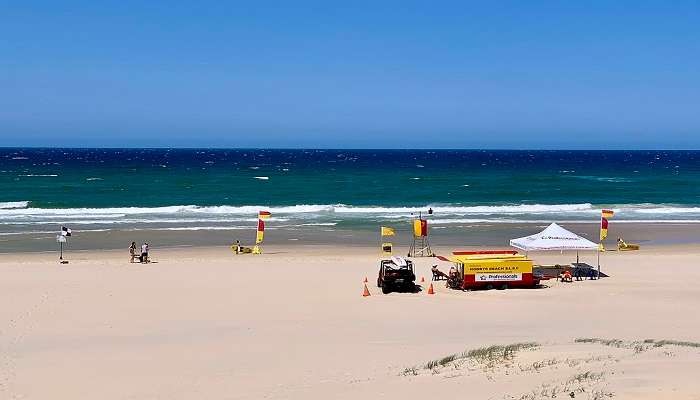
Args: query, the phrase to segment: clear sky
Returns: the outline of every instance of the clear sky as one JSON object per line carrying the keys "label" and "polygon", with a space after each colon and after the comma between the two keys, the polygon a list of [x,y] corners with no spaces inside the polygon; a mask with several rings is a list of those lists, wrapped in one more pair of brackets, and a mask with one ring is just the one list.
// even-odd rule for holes
{"label": "clear sky", "polygon": [[0,146],[235,147],[331,147],[589,148],[700,148],[700,1],[522,1],[504,2],[372,1],[332,2],[86,1],[2,2],[0,14]]}

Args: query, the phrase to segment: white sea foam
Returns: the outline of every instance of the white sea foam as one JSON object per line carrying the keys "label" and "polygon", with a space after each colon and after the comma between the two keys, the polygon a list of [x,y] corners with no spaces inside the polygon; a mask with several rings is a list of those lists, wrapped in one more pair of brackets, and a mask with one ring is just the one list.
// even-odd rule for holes
{"label": "white sea foam", "polygon": [[598,176],[578,175],[571,175],[570,178],[602,182],[615,183],[627,183],[634,182],[634,180],[629,178],[623,177],[604,177]]}
{"label": "white sea foam", "polygon": [[13,202],[0,202],[0,210],[17,209],[23,209],[28,207],[29,203],[29,201],[17,201]]}
{"label": "white sea foam", "polygon": [[[77,208],[49,209],[32,207],[29,201],[0,203],[0,226],[5,226],[11,231],[29,229],[38,230],[60,224],[76,227],[110,227],[114,229],[136,228],[145,229],[165,229],[174,228],[192,230],[198,226],[232,229],[248,227],[257,221],[257,213],[261,210],[271,211],[270,227],[289,228],[296,227],[333,227],[340,221],[356,222],[361,224],[400,223],[410,220],[415,213],[431,208],[435,211],[430,221],[434,225],[476,224],[545,223],[553,221],[579,223],[598,223],[602,207],[588,203],[572,204],[553,204],[487,205],[471,206],[434,204],[420,207],[379,207],[319,204],[280,206],[251,205],[247,206],[203,206],[187,205],[155,207]],[[666,204],[624,204],[604,206],[615,211],[615,223],[637,222],[696,223],[700,220],[700,207]]]}
{"label": "white sea foam", "polygon": [[17,176],[24,177],[58,177],[58,174],[22,174]]}
{"label": "white sea foam", "polygon": [[626,208],[621,209],[620,212],[631,211],[644,214],[681,214],[696,213],[700,214],[700,207],[650,207],[648,208],[642,208],[634,209],[630,210]]}
{"label": "white sea foam", "polygon": [[[393,217],[408,216],[412,213],[424,212],[431,207],[436,215],[477,215],[500,214],[510,215],[527,214],[559,214],[592,215],[600,212],[601,206],[594,206],[590,203],[570,204],[555,204],[551,205],[539,204],[463,206],[439,205],[428,205],[417,207],[350,206],[341,204],[331,205],[307,204],[284,206],[251,205],[247,206],[207,206],[185,205],[154,207],[75,208],[30,208],[28,201],[0,203],[0,218],[17,216],[38,217],[43,216],[50,217],[82,216],[87,218],[136,216],[141,215],[195,216],[214,215],[256,215],[261,210],[271,211],[273,217],[277,214],[325,214],[358,215],[367,214],[380,217]],[[642,204],[632,205],[605,206],[611,208],[622,217],[632,214],[685,214],[700,213],[700,207]]]}
{"label": "white sea foam", "polygon": [[177,206],[149,207],[124,207],[102,208],[26,208],[20,209],[8,207],[0,210],[0,217],[18,215],[35,216],[46,215],[61,216],[78,215],[82,216],[99,215],[164,215],[176,215],[221,214],[256,215],[261,210],[267,210],[273,214],[289,214],[331,212],[334,206],[328,205],[302,205],[271,207],[265,206],[209,206],[179,205]]}
{"label": "white sea foam", "polygon": [[374,213],[378,214],[397,213],[414,213],[421,212],[425,213],[428,208],[432,208],[435,213],[450,214],[512,214],[535,213],[577,212],[598,212],[599,208],[595,208],[589,203],[577,204],[541,205],[542,204],[526,205],[481,206],[451,206],[427,205],[423,207],[360,207],[338,206],[334,207],[334,211],[338,213]]}
{"label": "white sea foam", "polygon": [[260,180],[269,180],[269,177],[265,176],[256,176],[253,178]]}

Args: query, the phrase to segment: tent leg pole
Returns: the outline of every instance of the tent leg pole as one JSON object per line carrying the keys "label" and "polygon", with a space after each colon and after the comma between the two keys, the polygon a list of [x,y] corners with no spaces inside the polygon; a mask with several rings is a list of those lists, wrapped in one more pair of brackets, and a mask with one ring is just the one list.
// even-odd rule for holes
{"label": "tent leg pole", "polygon": [[597,257],[598,277],[596,278],[600,279],[600,261],[600,248],[597,252]]}

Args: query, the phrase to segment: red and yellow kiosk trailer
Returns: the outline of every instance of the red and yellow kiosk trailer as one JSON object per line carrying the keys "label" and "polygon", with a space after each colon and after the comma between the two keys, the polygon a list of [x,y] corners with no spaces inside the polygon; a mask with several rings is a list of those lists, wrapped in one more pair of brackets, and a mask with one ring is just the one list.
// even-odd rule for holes
{"label": "red and yellow kiosk trailer", "polygon": [[473,252],[454,252],[452,257],[439,257],[443,260],[451,262],[455,265],[457,277],[452,280],[454,288],[463,290],[483,288],[488,289],[496,288],[503,289],[515,287],[534,287],[539,285],[540,279],[533,275],[533,261],[513,251],[477,251]]}

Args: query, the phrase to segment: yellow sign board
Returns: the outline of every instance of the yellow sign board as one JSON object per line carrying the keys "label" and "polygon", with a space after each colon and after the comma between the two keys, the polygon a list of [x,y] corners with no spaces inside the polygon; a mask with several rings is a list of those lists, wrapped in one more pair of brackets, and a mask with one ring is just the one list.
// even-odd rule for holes
{"label": "yellow sign board", "polygon": [[388,242],[384,242],[386,243],[382,243],[382,254],[385,255],[392,255],[393,251],[393,247],[392,243]]}
{"label": "yellow sign board", "polygon": [[464,269],[463,271],[465,275],[488,273],[532,273],[533,265],[532,260],[473,260],[462,263]]}

